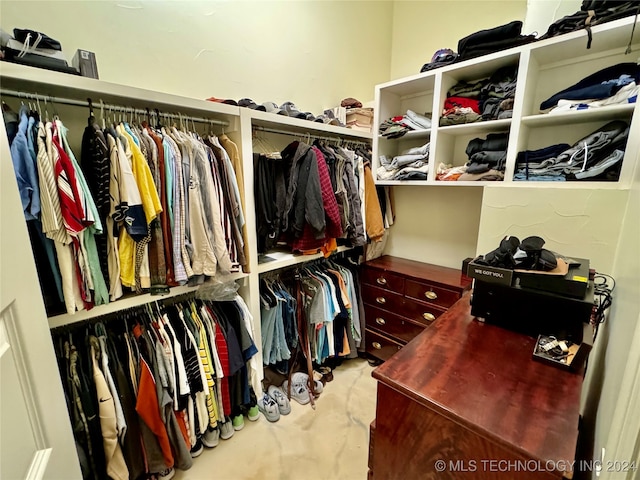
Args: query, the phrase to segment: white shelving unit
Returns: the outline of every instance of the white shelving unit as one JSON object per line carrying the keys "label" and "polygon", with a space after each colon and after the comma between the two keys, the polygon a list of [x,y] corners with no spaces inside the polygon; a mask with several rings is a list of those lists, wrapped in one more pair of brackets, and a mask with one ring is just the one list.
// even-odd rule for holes
{"label": "white shelving unit", "polygon": [[[196,292],[201,286],[197,286],[184,286],[172,287],[167,294],[154,295],[147,293],[138,295],[132,294],[105,305],[96,306],[90,310],[79,311],[73,314],[62,314],[49,317],[49,328],[56,328],[115,313],[131,308],[159,301],[161,302],[169,298],[176,297],[187,294]],[[239,281],[243,284],[248,276],[248,273],[235,273],[217,279],[221,281]]]}
{"label": "white shelving unit", "polygon": [[[640,19],[632,16],[593,27],[593,41],[590,49],[586,49],[587,33],[583,30],[461,62],[376,86],[374,127],[392,116],[403,115],[408,109],[432,115],[432,129],[428,132],[411,132],[397,139],[392,139],[376,136],[373,143],[374,178],[381,154],[390,159],[408,148],[430,142],[429,172],[427,180],[414,181],[375,180],[378,185],[467,186],[485,186],[498,187],[506,185],[530,188],[582,188],[627,189],[640,153],[640,108],[637,104],[617,105],[588,110],[563,113],[543,113],[538,109],[542,101],[590,74],[618,63],[640,61],[640,40],[636,34],[631,55],[624,54],[631,37],[633,27],[640,28]],[[630,132],[620,175],[618,182],[593,181],[557,182],[513,181],[517,153],[559,143],[572,144],[609,122],[618,119],[630,122]],[[518,73],[513,115],[511,119],[486,121],[450,126],[439,126],[439,118],[449,89],[462,80],[473,81],[485,78],[504,66],[518,66]],[[464,165],[468,160],[464,151],[470,139],[500,132],[509,133],[505,177],[503,182],[452,182],[435,180],[438,164]]]}
{"label": "white shelving unit", "polygon": [[[0,62],[0,97],[14,108],[30,101],[30,96],[53,98],[54,102],[40,105],[51,117],[57,113],[69,129],[69,142],[75,153],[80,154],[81,136],[87,124],[89,97],[92,101],[95,115],[99,120],[101,103],[124,108],[104,109],[104,118],[117,119],[119,115],[143,115],[147,108],[169,115],[174,114],[175,122],[179,123],[180,116],[187,116],[205,126],[195,129],[225,133],[237,144],[244,171],[244,183],[238,186],[245,192],[246,249],[248,264],[244,272],[215,277],[212,281],[226,281],[230,279],[239,283],[239,294],[245,299],[253,318],[253,333],[258,352],[255,358],[258,364],[262,365],[259,278],[261,273],[314,260],[322,255],[298,256],[283,254],[270,264],[258,265],[253,178],[252,138],[256,130],[278,132],[277,136],[290,141],[307,136],[341,139],[346,142],[371,142],[371,134],[344,128],[270,114],[208,101],[173,95],[14,64]],[[1,295],[4,301],[16,298],[20,306],[3,304],[3,317],[0,322],[0,330],[4,329],[6,317],[13,321],[18,313],[24,313],[19,326],[26,346],[38,363],[30,366],[33,372],[47,370],[47,378],[25,378],[40,387],[45,408],[55,417],[55,421],[47,422],[48,436],[57,439],[53,434],[67,428],[69,436],[65,439],[68,459],[76,455],[67,423],[62,389],[58,379],[49,330],[69,326],[73,327],[103,317],[109,321],[115,321],[130,308],[165,301],[185,295],[193,295],[200,287],[181,286],[171,287],[166,295],[130,294],[114,302],[84,311],[47,317],[36,276],[36,266],[28,240],[20,243],[21,250],[15,253],[23,258],[14,263],[24,270],[16,283],[21,291],[29,290],[27,298]],[[7,187],[2,199],[11,198],[13,207],[3,209],[2,221],[4,254],[10,249],[5,240],[9,231],[28,239],[24,218],[17,192],[10,192]],[[15,184],[5,127],[0,126],[1,141],[3,148],[2,159],[4,183],[15,189]],[[20,381],[19,389],[24,393],[25,384]],[[13,350],[8,350],[10,359],[16,347],[12,344]],[[46,358],[47,367],[40,364]],[[16,97],[17,91],[26,95]],[[5,272],[5,281],[11,275]],[[62,445],[54,444],[57,451]],[[12,341],[19,337],[9,337]]]}
{"label": "white shelving unit", "polygon": [[[4,62],[0,62],[0,77],[2,90],[18,91],[26,94],[23,100],[28,101],[28,93],[75,100],[77,106],[49,105],[50,112],[60,110],[66,112],[61,117],[70,128],[71,134],[81,135],[82,131],[74,131],[84,127],[88,110],[88,98],[92,99],[94,110],[99,116],[100,102],[136,109],[158,109],[164,113],[181,114],[202,119],[205,125],[211,120],[210,127],[219,132],[224,131],[238,146],[243,163],[244,177],[245,208],[248,254],[247,272],[234,273],[221,279],[226,280],[231,279],[240,282],[240,293],[247,303],[254,318],[254,335],[260,339],[259,274],[321,258],[322,254],[310,255],[294,255],[290,253],[275,252],[276,260],[263,264],[258,264],[257,245],[253,188],[253,152],[252,139],[255,131],[278,135],[288,142],[305,136],[341,139],[345,142],[371,142],[371,133],[352,130],[346,128],[237,107],[224,104],[163,93]],[[195,292],[199,287],[180,286],[171,288],[167,295],[129,295],[109,304],[95,307],[90,310],[48,317],[49,328],[56,328],[116,313],[130,308]],[[71,136],[71,147],[79,154],[80,148]],[[13,221],[25,222],[20,211]],[[7,102],[19,102],[20,99],[7,97]],[[3,218],[3,228],[10,228],[9,224]],[[338,252],[346,251],[348,247],[339,247]]]}
{"label": "white shelving unit", "polygon": [[[261,274],[274,271],[285,268],[303,264],[310,261],[322,258],[325,256],[321,253],[317,253],[312,255],[307,255],[293,254],[289,252],[281,251],[276,251],[266,254],[271,260],[260,263],[259,262],[258,271]],[[336,253],[340,253],[351,250],[351,247],[339,246]]]}

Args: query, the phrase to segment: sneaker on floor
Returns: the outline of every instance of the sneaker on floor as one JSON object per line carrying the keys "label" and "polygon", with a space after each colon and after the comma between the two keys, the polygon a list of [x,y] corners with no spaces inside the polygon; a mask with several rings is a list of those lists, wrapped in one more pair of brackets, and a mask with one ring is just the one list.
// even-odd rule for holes
{"label": "sneaker on floor", "polygon": [[248,409],[247,413],[247,417],[250,421],[254,422],[258,420],[259,418],[259,409],[257,405],[257,404]]}
{"label": "sneaker on floor", "polygon": [[[292,378],[291,387],[291,398],[292,398],[302,405],[306,404],[310,402],[310,393],[307,387],[306,381],[302,383],[298,382],[294,382]],[[286,393],[288,393],[289,382],[285,380],[282,386],[282,390]]]}
{"label": "sneaker on floor", "polygon": [[280,414],[278,406],[274,399],[265,393],[258,401],[257,405],[260,412],[262,412],[266,419],[271,422],[275,422],[279,420]]}
{"label": "sneaker on floor", "polygon": [[227,421],[221,425],[220,430],[220,437],[224,440],[230,439],[233,435],[234,434],[234,430],[233,425],[231,421]]}
{"label": "sneaker on floor", "polygon": [[190,453],[192,458],[195,458],[201,455],[204,449],[203,442],[199,439],[197,439],[195,444],[191,449]]}
{"label": "sneaker on floor", "polygon": [[242,414],[240,414],[232,418],[232,424],[235,431],[243,430],[244,426],[244,418]]}
{"label": "sneaker on floor", "polygon": [[291,407],[290,403],[288,399],[282,390],[278,387],[274,385],[270,385],[267,391],[268,395],[275,401],[278,406],[279,412],[282,415],[288,415],[291,411]]}
{"label": "sneaker on floor", "polygon": [[169,480],[173,478],[175,474],[175,469],[173,468],[168,468],[168,469],[161,472],[158,472],[157,475],[158,480]]}
{"label": "sneaker on floor", "polygon": [[[305,373],[301,372],[297,372],[292,375],[292,386],[296,383],[303,383],[308,388],[309,382],[308,384],[309,375]],[[319,395],[323,392],[323,385],[321,381],[314,379],[314,391],[317,397]]]}
{"label": "sneaker on floor", "polygon": [[205,447],[210,448],[216,447],[218,445],[220,436],[220,430],[217,428],[213,428],[209,427],[201,439],[202,442]]}

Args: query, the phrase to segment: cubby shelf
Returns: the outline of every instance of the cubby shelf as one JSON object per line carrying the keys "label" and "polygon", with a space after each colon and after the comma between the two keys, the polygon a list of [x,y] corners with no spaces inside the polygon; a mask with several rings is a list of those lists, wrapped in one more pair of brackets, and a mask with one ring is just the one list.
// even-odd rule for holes
{"label": "cubby shelf", "polygon": [[[586,49],[587,33],[582,30],[442,67],[434,70],[377,85],[375,95],[376,106],[374,128],[388,118],[405,114],[408,109],[418,113],[433,112],[431,130],[417,134],[408,134],[394,141],[378,136],[373,138],[373,170],[378,169],[380,156],[384,155],[389,160],[410,148],[418,146],[428,138],[430,143],[428,180],[409,180],[403,181],[376,179],[377,185],[452,186],[478,186],[532,188],[568,188],[629,189],[640,152],[640,108],[637,103],[607,106],[583,110],[552,113],[540,112],[541,103],[554,94],[576,83],[585,77],[606,67],[635,60],[640,46],[639,40],[635,38],[630,50],[636,54],[631,58],[624,53],[632,36],[632,29],[640,27],[640,18],[631,16],[592,27],[593,39],[591,49]],[[592,181],[557,182],[539,181],[514,181],[517,153],[526,150],[533,150],[559,143],[573,144],[613,120],[625,120],[631,125],[619,179],[614,182]],[[495,70],[507,66],[517,66],[518,71],[512,118],[438,127],[439,117],[450,87],[463,80],[470,82],[489,77]],[[506,157],[505,179],[499,182],[445,182],[436,180],[436,170],[441,163],[456,166],[464,165],[468,160],[464,149],[472,138],[500,132],[509,133]]]}

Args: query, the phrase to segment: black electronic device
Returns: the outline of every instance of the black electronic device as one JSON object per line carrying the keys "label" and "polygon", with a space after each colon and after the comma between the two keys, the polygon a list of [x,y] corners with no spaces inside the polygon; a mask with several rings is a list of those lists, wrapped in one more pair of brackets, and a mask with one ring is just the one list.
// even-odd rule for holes
{"label": "black electronic device", "polygon": [[471,304],[471,314],[488,323],[496,325],[534,337],[541,335],[553,336],[571,341],[578,344],[582,342],[584,324],[589,322],[594,304],[593,282],[589,282],[585,295],[581,298],[573,298],[544,291],[524,288],[519,285],[508,286],[476,280],[474,282]]}
{"label": "black electronic device", "polygon": [[569,264],[569,269],[566,275],[562,276],[554,275],[546,275],[535,272],[530,272],[518,271],[519,287],[547,291],[556,294],[570,296],[576,298],[583,298],[585,295],[589,286],[589,273],[590,263],[588,259],[576,258],[566,259],[562,258]]}

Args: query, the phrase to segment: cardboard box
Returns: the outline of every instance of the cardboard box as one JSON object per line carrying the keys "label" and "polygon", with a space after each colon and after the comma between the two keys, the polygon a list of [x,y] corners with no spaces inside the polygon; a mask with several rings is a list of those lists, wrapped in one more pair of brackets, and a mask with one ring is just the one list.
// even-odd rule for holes
{"label": "cardboard box", "polygon": [[517,271],[520,286],[524,288],[530,288],[578,298],[583,298],[587,290],[589,283],[589,270],[590,264],[588,259],[578,259],[573,260],[566,274],[562,276],[556,275],[539,275],[538,272],[521,270]]}
{"label": "cardboard box", "polygon": [[[543,283],[551,279],[557,281],[561,280],[569,273],[569,265],[561,258],[557,258],[557,267],[549,271],[527,270],[514,270],[476,264],[473,261],[468,264],[467,276],[475,278],[481,281],[508,286],[519,284],[524,287],[520,282],[520,278],[524,275],[532,277],[539,283]],[[582,295],[578,295],[578,298],[584,296],[584,290]],[[532,279],[530,283],[536,283]],[[554,290],[546,290],[556,293]]]}
{"label": "cardboard box", "polygon": [[514,270],[475,264],[473,261],[468,263],[467,276],[485,282],[498,284],[506,286],[511,286],[514,279]]}
{"label": "cardboard box", "polygon": [[72,66],[78,70],[82,76],[90,78],[99,79],[95,54],[89,51],[78,49],[75,54],[72,60]]}
{"label": "cardboard box", "polygon": [[365,126],[372,125],[373,121],[373,109],[369,108],[354,108],[346,110],[346,124],[356,123],[360,126]]}

